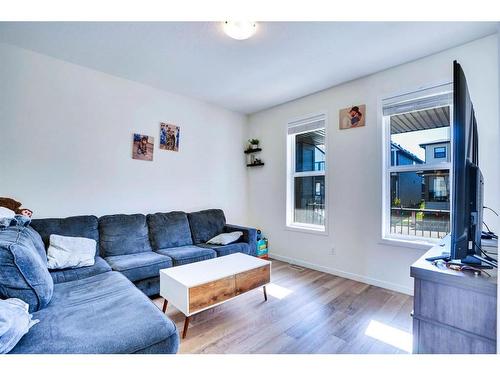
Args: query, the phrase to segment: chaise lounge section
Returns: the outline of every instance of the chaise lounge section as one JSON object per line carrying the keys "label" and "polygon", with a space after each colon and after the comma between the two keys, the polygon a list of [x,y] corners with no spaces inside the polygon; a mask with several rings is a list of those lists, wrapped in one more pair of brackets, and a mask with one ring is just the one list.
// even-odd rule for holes
{"label": "chaise lounge section", "polygon": [[[10,353],[41,353],[45,354],[58,353],[119,353],[123,354],[140,353],[176,353],[179,345],[179,336],[175,324],[159,311],[157,307],[121,273],[113,271],[102,258],[96,256],[96,262],[93,266],[52,272],[48,271],[44,244],[39,234],[30,227],[13,226],[0,229],[0,298],[19,298],[29,304],[29,310],[33,315],[33,319],[39,320],[17,344]],[[73,236],[80,236],[85,233],[78,232],[85,226],[70,226]],[[69,219],[73,223],[93,222],[92,217]],[[65,229],[66,220],[55,230],[62,234],[69,234]]]}

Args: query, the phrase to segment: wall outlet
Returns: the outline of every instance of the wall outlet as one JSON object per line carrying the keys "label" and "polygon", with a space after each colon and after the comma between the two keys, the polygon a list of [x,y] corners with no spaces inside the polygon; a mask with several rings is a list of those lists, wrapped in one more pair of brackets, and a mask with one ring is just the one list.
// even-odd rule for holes
{"label": "wall outlet", "polygon": [[333,255],[335,255],[335,249],[333,246],[330,250],[330,254]]}

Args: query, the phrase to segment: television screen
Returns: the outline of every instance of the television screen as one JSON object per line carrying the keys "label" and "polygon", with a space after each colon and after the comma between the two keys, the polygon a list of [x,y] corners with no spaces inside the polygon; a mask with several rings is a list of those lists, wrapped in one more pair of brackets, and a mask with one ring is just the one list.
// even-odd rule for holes
{"label": "television screen", "polygon": [[473,105],[470,97],[464,72],[458,62],[454,61],[453,70],[453,160],[452,173],[453,180],[452,201],[451,259],[459,260],[470,263],[479,263],[476,259],[470,257],[475,254],[480,254],[480,245],[482,225],[482,214],[483,204],[482,200],[483,182],[481,173],[478,166],[478,138],[477,127]]}

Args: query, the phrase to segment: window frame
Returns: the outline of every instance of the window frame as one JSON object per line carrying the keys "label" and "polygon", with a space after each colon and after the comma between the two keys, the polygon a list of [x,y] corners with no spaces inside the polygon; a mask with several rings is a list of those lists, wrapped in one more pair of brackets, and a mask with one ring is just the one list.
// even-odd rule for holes
{"label": "window frame", "polygon": [[[442,241],[441,239],[431,238],[412,235],[403,235],[390,232],[391,226],[391,173],[424,171],[435,170],[448,170],[450,182],[450,231],[451,227],[453,190],[452,178],[453,142],[453,102],[449,102],[450,112],[450,163],[445,156],[444,161],[427,164],[399,165],[391,166],[391,138],[390,115],[384,116],[383,110],[384,106],[384,98],[379,99],[379,115],[381,116],[382,132],[382,186],[382,211],[381,244],[398,245],[411,248],[426,249]],[[450,82],[440,84],[426,87],[396,95],[386,96],[386,98],[391,98],[400,96],[422,94],[421,96],[415,96],[414,100],[426,96],[425,93],[440,87],[449,87],[443,92],[453,92],[453,84]],[[437,92],[432,95],[438,95]]]}
{"label": "window frame", "polygon": [[[287,169],[286,176],[286,215],[285,229],[307,233],[314,234],[328,235],[328,216],[329,212],[328,205],[328,148],[328,116],[326,111],[322,111],[313,114],[302,116],[289,120],[285,126],[286,148],[286,165]],[[288,130],[291,126],[295,126],[314,122],[323,119],[324,127],[315,129],[324,129],[325,133],[325,161],[324,170],[318,171],[296,172],[296,160],[295,137],[300,134],[308,133],[315,130],[308,130],[292,134],[288,134]],[[310,176],[324,176],[324,202],[324,225],[302,223],[294,221],[295,199],[295,178],[302,177],[308,177]]]}
{"label": "window frame", "polygon": [[[435,159],[446,159],[447,157],[447,151],[445,146],[437,146],[433,148],[434,158]],[[436,156],[436,150],[439,150],[437,149],[441,149],[445,150],[437,153],[439,154],[441,154],[444,156]]]}

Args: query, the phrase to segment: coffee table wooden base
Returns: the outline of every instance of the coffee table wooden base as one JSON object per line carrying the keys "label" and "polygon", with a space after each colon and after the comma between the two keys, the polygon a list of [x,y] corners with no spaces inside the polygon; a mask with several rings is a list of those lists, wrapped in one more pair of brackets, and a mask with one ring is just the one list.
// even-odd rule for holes
{"label": "coffee table wooden base", "polygon": [[[191,315],[189,316],[185,316],[184,326],[183,328],[182,339],[185,339],[188,329]],[[166,313],[168,302],[165,298],[164,301],[162,310],[164,314],[165,313]],[[267,294],[266,287],[264,284],[263,288],[264,300],[267,301]]]}
{"label": "coffee table wooden base", "polygon": [[241,253],[236,253],[230,255],[160,270],[160,294],[164,299],[162,310],[165,314],[169,303],[174,305],[185,317],[182,339],[186,337],[189,326],[190,317],[201,312],[226,302],[252,290],[263,287],[264,298],[267,302],[267,292],[265,286],[270,282],[271,262]]}

